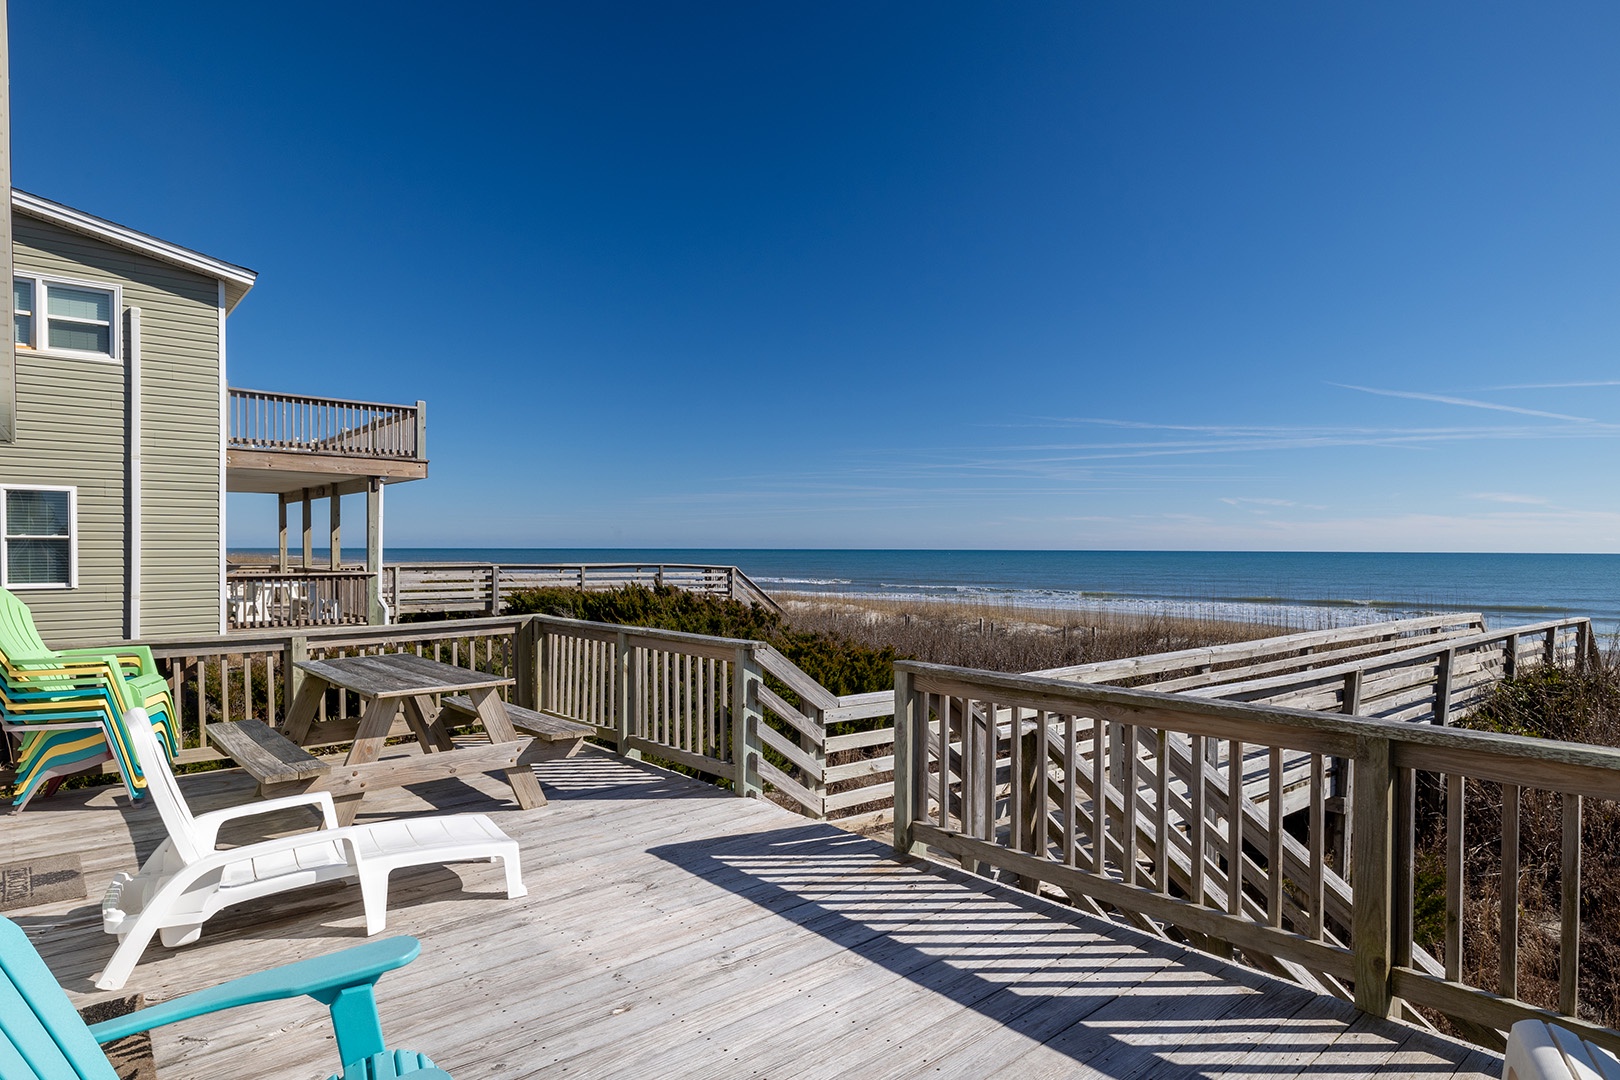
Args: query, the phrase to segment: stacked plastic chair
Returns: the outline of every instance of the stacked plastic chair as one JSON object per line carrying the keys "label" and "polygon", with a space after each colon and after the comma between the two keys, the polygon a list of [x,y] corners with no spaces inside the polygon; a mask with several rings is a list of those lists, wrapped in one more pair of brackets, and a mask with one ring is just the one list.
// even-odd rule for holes
{"label": "stacked plastic chair", "polygon": [[0,589],[0,729],[18,737],[13,804],[18,811],[51,781],[90,769],[113,759],[133,799],[141,797],[146,784],[130,744],[123,716],[132,708],[144,708],[171,762],[178,752],[179,736],[168,686],[145,646],[52,651],[41,641],[27,606],[5,589]]}

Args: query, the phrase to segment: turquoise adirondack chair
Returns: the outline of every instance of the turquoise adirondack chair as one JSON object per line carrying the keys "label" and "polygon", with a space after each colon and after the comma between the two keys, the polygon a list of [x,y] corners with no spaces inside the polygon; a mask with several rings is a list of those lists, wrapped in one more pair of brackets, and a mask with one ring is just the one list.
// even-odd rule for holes
{"label": "turquoise adirondack chair", "polygon": [[142,794],[146,783],[130,748],[122,717],[133,707],[145,708],[171,761],[176,756],[179,740],[168,686],[145,646],[54,651],[43,644],[26,605],[9,592],[0,588],[0,729],[19,737],[12,804],[19,810],[44,786],[57,778],[83,771],[109,759],[115,760],[133,800]]}
{"label": "turquoise adirondack chair", "polygon": [[[415,938],[404,936],[385,939],[240,978],[203,991],[175,998],[96,1025],[86,1026],[20,927],[0,916],[0,1076],[8,1080],[116,1080],[116,1073],[98,1046],[113,1039],[243,1005],[306,996],[328,1006],[344,1071],[329,1080],[382,1080],[409,1075],[412,1080],[451,1080],[427,1058],[412,1051],[388,1051],[384,1044],[372,988],[381,975],[415,960],[421,946]],[[251,1049],[243,1049],[239,1076],[258,1077]]]}

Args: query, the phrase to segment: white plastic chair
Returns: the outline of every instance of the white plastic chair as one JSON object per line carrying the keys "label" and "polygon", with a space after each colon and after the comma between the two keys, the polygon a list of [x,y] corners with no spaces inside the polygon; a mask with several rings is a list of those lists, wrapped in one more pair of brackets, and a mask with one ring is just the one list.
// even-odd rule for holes
{"label": "white plastic chair", "polygon": [[[155,933],[169,948],[196,942],[204,922],[224,907],[266,895],[332,880],[358,878],[361,888],[368,936],[386,926],[387,878],[392,870],[403,866],[481,860],[503,862],[509,899],[525,895],[518,846],[484,814],[460,814],[398,819],[339,828],[330,793],[316,792],[249,803],[199,815],[191,814],[143,710],[133,708],[125,716],[131,741],[168,835],[135,875],[116,874],[102,903],[103,929],[121,940],[111,959],[95,981],[98,989],[121,989]],[[311,832],[219,850],[217,832],[229,821],[300,806],[319,810],[322,826]]]}
{"label": "white plastic chair", "polygon": [[1504,1080],[1620,1080],[1620,1059],[1608,1050],[1585,1041],[1565,1028],[1537,1020],[1523,1020],[1511,1027],[1505,1058]]}

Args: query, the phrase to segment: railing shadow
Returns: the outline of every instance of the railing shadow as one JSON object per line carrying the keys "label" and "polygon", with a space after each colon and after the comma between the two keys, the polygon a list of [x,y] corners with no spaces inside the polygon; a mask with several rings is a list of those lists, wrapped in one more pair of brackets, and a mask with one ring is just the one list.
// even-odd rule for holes
{"label": "railing shadow", "polygon": [[[874,1075],[862,1054],[887,1055],[897,1076],[939,1065],[958,1075],[972,1075],[972,1062],[983,1055],[983,1076],[1004,1068],[1040,1076],[1053,1067],[1082,1065],[1084,1074],[1111,1077],[1193,1077],[1231,1070],[1260,1076],[1365,1076],[1399,1052],[1402,1075],[1452,1076],[1474,1052],[1469,1047],[1358,1014],[1350,1005],[953,870],[925,874],[892,860],[886,847],[831,827],[811,824],[719,839],[658,845],[648,852],[835,944],[845,956],[824,968],[816,964],[792,976],[805,988],[790,1008],[838,1017],[846,1033],[818,1063],[819,1075]],[[707,1036],[720,1041],[764,1024],[791,1023],[794,1017],[771,1011],[754,1016],[746,1006]],[[769,1045],[745,1058],[750,1071],[767,1076],[790,1070],[791,1061],[775,1062]],[[1003,1028],[1015,1038],[990,1037]]]}

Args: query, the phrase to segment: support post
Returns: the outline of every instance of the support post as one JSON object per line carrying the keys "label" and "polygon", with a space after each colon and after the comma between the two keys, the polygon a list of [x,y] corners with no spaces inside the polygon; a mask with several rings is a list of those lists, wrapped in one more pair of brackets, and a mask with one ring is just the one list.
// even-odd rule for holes
{"label": "support post", "polygon": [[763,674],[752,646],[741,646],[736,649],[733,671],[732,704],[732,750],[736,794],[745,797],[762,795],[762,787],[757,764],[763,754],[758,729],[762,719],[757,693]]}
{"label": "support post", "polygon": [[918,818],[926,796],[922,790],[921,776],[925,775],[920,763],[922,741],[919,736],[926,718],[921,715],[912,673],[895,668],[894,729],[894,762],[893,777],[894,793],[893,844],[897,856],[903,857],[914,853],[916,847],[912,826]]}
{"label": "support post", "polygon": [[1452,698],[1453,673],[1455,665],[1455,648],[1445,649],[1439,658],[1435,692],[1434,723],[1440,726],[1449,726]]}
{"label": "support post", "polygon": [[633,710],[639,706],[640,695],[637,666],[634,662],[634,649],[626,632],[620,631],[616,637],[616,668],[614,710],[615,734],[617,747],[622,754],[627,749],[629,736],[637,730],[633,721]]}
{"label": "support post", "polygon": [[489,568],[490,583],[489,616],[499,616],[501,610],[500,566],[492,564]]}
{"label": "support post", "polygon": [[1353,777],[1353,843],[1350,868],[1355,895],[1351,943],[1354,954],[1354,1003],[1358,1009],[1381,1018],[1390,1016],[1392,1007],[1392,928],[1393,780],[1388,739],[1357,735]]}
{"label": "support post", "polygon": [[[1019,812],[1011,826],[1017,851],[1036,854],[1037,824],[1044,812],[1046,792],[1044,785],[1048,767],[1041,754],[1038,726],[1044,723],[1044,714],[1035,712],[1036,725],[1027,732],[1021,732],[1020,709],[1013,707],[1012,740],[1018,744],[1019,775],[1014,782],[1020,785]],[[1039,878],[1020,875],[1017,880],[1019,889],[1038,894],[1040,885]],[[1158,759],[1162,766],[1165,758],[1162,752]],[[1156,883],[1162,891],[1163,883]]]}
{"label": "support post", "polygon": [[519,625],[514,636],[514,667],[516,704],[527,709],[540,709],[542,663],[540,653],[540,636],[538,620],[531,616],[524,619]]}
{"label": "support post", "polygon": [[288,505],[288,496],[284,493],[277,495],[278,503],[278,570],[282,573],[287,573],[289,569],[288,519],[287,509]]}
{"label": "support post", "polygon": [[334,484],[329,497],[329,568],[334,571],[341,569],[341,498]]}
{"label": "support post", "polygon": [[553,641],[541,617],[534,617],[533,621],[538,639],[538,683],[537,690],[538,710],[544,712],[554,711],[555,706],[554,696],[555,672],[555,655]]}
{"label": "support post", "polygon": [[381,601],[381,581],[383,546],[383,480],[375,476],[367,481],[367,528],[366,553],[368,624],[383,625],[387,618]]}
{"label": "support post", "polygon": [[[1348,867],[1353,841],[1353,811],[1354,797],[1349,778],[1349,761],[1335,756],[1328,761],[1329,794],[1335,805],[1329,822],[1325,848],[1332,856],[1337,867],[1342,871]],[[1341,710],[1346,715],[1357,715],[1361,706],[1362,674],[1361,669],[1353,669],[1345,674]]]}
{"label": "support post", "polygon": [[[810,786],[818,801],[819,809],[814,816],[815,820],[826,820],[827,783],[825,777],[827,765],[827,757],[824,745],[818,742],[807,733],[800,733],[799,738],[799,746],[815,763],[815,769]],[[825,710],[813,707],[810,711],[810,717],[819,731],[826,737],[827,726]],[[801,708],[808,704],[801,701]]]}
{"label": "support post", "polygon": [[302,533],[301,566],[306,571],[312,569],[313,565],[312,506],[312,496],[309,488],[303,488],[302,493]]}
{"label": "support post", "polygon": [[306,677],[305,673],[296,666],[297,661],[307,660],[309,656],[307,638],[302,636],[293,636],[287,640],[284,651],[283,666],[284,690],[282,716],[283,722],[290,712]]}
{"label": "support post", "polygon": [[426,422],[425,418],[426,402],[419,399],[416,403],[415,416],[415,428],[414,433],[415,439],[414,456],[419,459],[425,459],[427,455],[425,447],[426,435]]}

